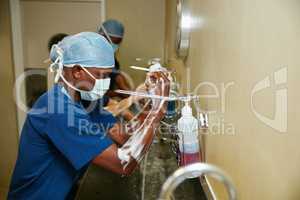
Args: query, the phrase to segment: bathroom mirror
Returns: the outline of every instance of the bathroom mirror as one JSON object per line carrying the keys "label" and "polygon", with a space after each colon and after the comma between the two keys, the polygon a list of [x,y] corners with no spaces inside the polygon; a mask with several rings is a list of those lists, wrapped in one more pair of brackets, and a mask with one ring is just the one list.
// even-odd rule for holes
{"label": "bathroom mirror", "polygon": [[189,55],[188,54],[190,43],[191,22],[191,20],[190,11],[188,5],[188,0],[177,0],[177,31],[176,44],[176,48],[177,56],[182,59],[187,59],[185,58]]}

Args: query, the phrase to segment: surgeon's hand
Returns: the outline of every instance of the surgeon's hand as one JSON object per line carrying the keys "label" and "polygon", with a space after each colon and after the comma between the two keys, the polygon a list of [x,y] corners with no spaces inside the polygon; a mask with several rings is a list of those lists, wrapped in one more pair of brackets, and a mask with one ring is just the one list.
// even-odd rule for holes
{"label": "surgeon's hand", "polygon": [[[140,85],[136,88],[136,90],[134,91],[141,93],[147,93],[147,88],[145,84],[144,83]],[[133,102],[136,103],[140,101],[145,99],[144,97],[136,95],[132,95],[131,97]]]}
{"label": "surgeon's hand", "polygon": [[147,74],[147,76],[145,84],[147,89],[150,94],[153,94],[161,96],[169,96],[170,86],[170,82],[166,74],[162,72],[151,72]]}
{"label": "surgeon's hand", "polygon": [[[167,76],[164,72],[151,72],[147,74],[146,85],[148,92],[151,94],[160,96],[167,97],[169,96],[170,88],[170,82]],[[166,109],[162,109],[166,106],[165,100],[154,98],[152,100],[154,109],[158,109],[164,113]]]}

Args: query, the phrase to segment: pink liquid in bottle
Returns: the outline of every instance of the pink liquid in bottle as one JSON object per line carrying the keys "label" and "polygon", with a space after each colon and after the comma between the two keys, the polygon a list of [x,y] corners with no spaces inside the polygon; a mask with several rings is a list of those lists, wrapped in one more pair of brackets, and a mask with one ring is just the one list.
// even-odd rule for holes
{"label": "pink liquid in bottle", "polygon": [[181,152],[180,157],[180,165],[183,166],[191,164],[198,162],[202,161],[201,160],[201,156],[199,152],[193,153],[185,153]]}

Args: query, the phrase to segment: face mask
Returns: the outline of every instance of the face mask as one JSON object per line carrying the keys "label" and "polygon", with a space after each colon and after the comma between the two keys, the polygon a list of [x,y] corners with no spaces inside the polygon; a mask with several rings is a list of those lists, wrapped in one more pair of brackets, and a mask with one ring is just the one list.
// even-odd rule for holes
{"label": "face mask", "polygon": [[92,89],[93,90],[88,91],[82,90],[75,87],[68,82],[61,73],[60,76],[62,79],[68,86],[77,91],[80,92],[81,98],[81,99],[89,101],[95,101],[103,97],[106,92],[109,88],[110,84],[110,78],[101,79],[97,79],[86,69],[82,67],[83,70],[92,77],[95,81],[95,83]]}
{"label": "face mask", "polygon": [[119,45],[114,43],[111,44],[114,51],[115,52],[119,49]]}
{"label": "face mask", "polygon": [[107,79],[95,79],[95,84],[92,90],[90,91],[80,91],[81,99],[89,101],[94,101],[99,99],[103,97],[106,92],[109,88],[110,84],[110,78],[105,78]]}
{"label": "face mask", "polygon": [[82,67],[82,68],[88,75],[92,77],[95,81],[94,87],[89,91],[85,91],[81,90],[80,93],[82,99],[89,101],[94,101],[99,99],[103,97],[106,92],[109,88],[110,84],[110,78],[101,79],[97,79],[86,69]]}

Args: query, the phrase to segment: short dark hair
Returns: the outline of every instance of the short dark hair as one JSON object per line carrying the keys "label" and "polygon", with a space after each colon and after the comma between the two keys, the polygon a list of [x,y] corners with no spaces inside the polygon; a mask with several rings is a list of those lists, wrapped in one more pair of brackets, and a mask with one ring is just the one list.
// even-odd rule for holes
{"label": "short dark hair", "polygon": [[50,52],[53,45],[56,44],[62,40],[67,36],[69,35],[65,33],[58,33],[56,34],[55,34],[49,39],[48,44],[48,48],[49,52]]}

